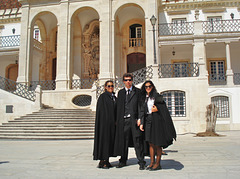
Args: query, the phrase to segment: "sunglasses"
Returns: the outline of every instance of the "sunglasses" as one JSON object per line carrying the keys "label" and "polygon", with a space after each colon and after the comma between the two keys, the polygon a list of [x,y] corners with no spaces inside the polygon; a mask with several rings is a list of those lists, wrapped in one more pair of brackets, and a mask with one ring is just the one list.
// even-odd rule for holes
{"label": "sunglasses", "polygon": [[112,87],[113,89],[114,85],[107,85],[108,88]]}
{"label": "sunglasses", "polygon": [[132,79],[124,79],[124,81],[132,81]]}
{"label": "sunglasses", "polygon": [[145,89],[150,88],[152,88],[152,85],[148,85],[150,86],[145,86]]}

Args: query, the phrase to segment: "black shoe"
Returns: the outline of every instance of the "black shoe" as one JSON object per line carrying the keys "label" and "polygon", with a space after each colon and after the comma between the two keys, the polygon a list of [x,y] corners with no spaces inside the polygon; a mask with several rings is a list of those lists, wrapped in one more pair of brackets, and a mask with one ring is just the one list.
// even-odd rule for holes
{"label": "black shoe", "polygon": [[143,163],[138,164],[140,165],[139,168],[139,170],[144,170],[145,168],[145,164]]}
{"label": "black shoe", "polygon": [[104,161],[100,161],[97,167],[98,168],[103,168],[104,165]]}
{"label": "black shoe", "polygon": [[106,164],[108,168],[114,167],[108,162],[110,161],[106,161]]}
{"label": "black shoe", "polygon": [[121,162],[115,167],[117,168],[121,168],[127,165],[126,164],[126,163]]}
{"label": "black shoe", "polygon": [[151,170],[152,169],[152,165],[150,168],[149,166],[145,169],[147,170]]}
{"label": "black shoe", "polygon": [[162,168],[160,164],[158,167],[150,169],[149,171],[155,171],[163,169]]}

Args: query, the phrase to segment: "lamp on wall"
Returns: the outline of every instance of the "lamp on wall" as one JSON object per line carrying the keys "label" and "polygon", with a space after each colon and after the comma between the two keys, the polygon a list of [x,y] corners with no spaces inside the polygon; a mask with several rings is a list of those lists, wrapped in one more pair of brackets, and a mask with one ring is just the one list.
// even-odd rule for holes
{"label": "lamp on wall", "polygon": [[231,13],[230,15],[233,20],[234,18],[234,13]]}
{"label": "lamp on wall", "polygon": [[15,64],[18,64],[18,60],[15,60]]}
{"label": "lamp on wall", "polygon": [[154,52],[154,64],[157,64],[156,55],[156,51],[155,36],[155,26],[157,19],[153,14],[150,20],[151,24],[153,27],[153,38]]}
{"label": "lamp on wall", "polygon": [[174,49],[174,48],[173,46],[172,55],[175,56],[175,52],[176,53]]}
{"label": "lamp on wall", "polygon": [[13,35],[14,33],[15,35],[16,30],[14,27],[12,30]]}

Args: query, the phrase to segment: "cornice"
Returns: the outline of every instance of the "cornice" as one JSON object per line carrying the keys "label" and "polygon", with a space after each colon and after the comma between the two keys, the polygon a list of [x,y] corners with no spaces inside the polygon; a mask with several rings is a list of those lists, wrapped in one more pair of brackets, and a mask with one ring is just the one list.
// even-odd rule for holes
{"label": "cornice", "polygon": [[240,1],[238,0],[226,0],[222,1],[195,1],[191,2],[189,1],[174,3],[166,4],[168,3],[162,4],[161,10],[169,12],[172,11],[182,11],[187,10],[204,9],[215,9],[215,10],[219,8],[232,7],[236,7],[240,8]]}
{"label": "cornice", "polygon": [[18,18],[8,18],[0,19],[0,23],[2,24],[11,23],[18,23],[19,22],[20,24],[21,20],[21,17],[16,17]]}

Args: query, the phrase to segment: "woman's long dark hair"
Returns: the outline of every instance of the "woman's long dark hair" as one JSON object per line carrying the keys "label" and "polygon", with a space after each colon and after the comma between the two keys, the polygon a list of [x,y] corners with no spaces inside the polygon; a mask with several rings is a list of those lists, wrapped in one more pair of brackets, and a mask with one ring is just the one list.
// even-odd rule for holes
{"label": "woman's long dark hair", "polygon": [[151,83],[149,84],[152,85],[152,89],[149,95],[150,98],[152,98],[154,93],[157,92],[156,88],[152,81],[150,80],[148,80],[144,82],[141,88],[141,102],[144,102],[145,101],[147,92],[146,91],[145,86],[147,83]]}
{"label": "woman's long dark hair", "polygon": [[[108,82],[109,84],[109,82],[113,84],[114,84],[112,80],[107,80],[104,85],[104,87],[108,86],[107,85]],[[105,91],[107,91],[106,88],[105,89]]]}

